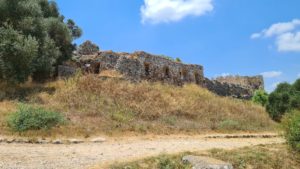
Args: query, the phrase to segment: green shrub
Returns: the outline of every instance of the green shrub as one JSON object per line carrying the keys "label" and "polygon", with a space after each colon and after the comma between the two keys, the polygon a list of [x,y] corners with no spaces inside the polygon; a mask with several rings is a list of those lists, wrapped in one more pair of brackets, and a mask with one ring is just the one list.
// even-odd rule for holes
{"label": "green shrub", "polygon": [[181,59],[177,57],[175,60],[175,62],[182,63],[182,60]]}
{"label": "green shrub", "polygon": [[255,90],[254,96],[252,98],[252,102],[253,102],[260,105],[265,106],[267,104],[268,100],[268,94],[263,90],[257,90],[256,92]]}
{"label": "green shrub", "polygon": [[300,111],[294,111],[286,115],[282,123],[285,130],[285,135],[287,142],[292,148],[292,149],[300,152]]}
{"label": "green shrub", "polygon": [[10,128],[11,128],[15,131],[21,132],[29,130],[33,130],[48,129],[63,123],[65,121],[63,115],[57,112],[51,111],[46,110],[40,107],[35,107],[27,105],[20,105],[18,109],[18,110],[9,116],[7,121]]}
{"label": "green shrub", "polygon": [[163,156],[158,157],[159,163],[158,162],[158,167],[156,168],[163,169],[185,169],[190,168],[192,167],[186,164],[183,164],[179,161],[173,158],[171,158],[165,155],[161,155]]}

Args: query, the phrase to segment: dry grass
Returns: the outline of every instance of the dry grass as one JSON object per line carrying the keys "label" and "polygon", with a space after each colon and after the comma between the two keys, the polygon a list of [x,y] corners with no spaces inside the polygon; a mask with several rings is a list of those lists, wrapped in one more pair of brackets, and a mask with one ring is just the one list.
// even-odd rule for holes
{"label": "dry grass", "polygon": [[[157,83],[150,83],[146,82],[138,83],[133,83],[119,79],[114,78],[105,80],[94,75],[82,76],[84,77],[77,76],[66,81],[61,80],[34,87],[34,89],[30,89],[27,87],[26,91],[33,91],[26,94],[24,99],[27,103],[40,105],[58,111],[63,112],[69,120],[69,124],[65,126],[48,131],[28,132],[23,135],[43,135],[47,136],[60,135],[72,135],[87,136],[98,134],[107,134],[120,135],[132,133],[172,134],[181,133],[202,133],[212,131],[265,131],[274,129],[274,122],[270,120],[267,114],[262,107],[255,105],[250,102],[228,98],[223,98],[216,96],[208,91],[192,84],[181,87]],[[0,131],[9,134],[6,129],[2,127]],[[18,100],[18,97],[12,97],[12,100]],[[11,110],[2,111],[1,117],[5,111],[6,113]]]}
{"label": "dry grass", "polygon": [[147,169],[158,169],[162,168],[166,166],[172,166],[168,168],[187,169],[193,167],[183,164],[181,160],[183,156],[188,155],[193,155],[208,156],[228,162],[232,164],[235,169],[296,169],[300,168],[300,156],[296,153],[289,150],[286,145],[267,145],[265,146],[258,146],[242,148],[235,150],[227,150],[215,149],[208,152],[200,152],[188,153],[188,152],[175,155],[162,155],[133,162],[120,164],[115,164],[108,168],[117,169],[127,169],[125,168],[136,169],[142,168]]}

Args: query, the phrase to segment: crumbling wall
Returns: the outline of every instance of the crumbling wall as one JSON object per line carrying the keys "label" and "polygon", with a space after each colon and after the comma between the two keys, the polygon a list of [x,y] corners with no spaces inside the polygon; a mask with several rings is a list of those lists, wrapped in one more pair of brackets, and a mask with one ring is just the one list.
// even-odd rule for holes
{"label": "crumbling wall", "polygon": [[203,67],[199,65],[187,64],[179,63],[160,56],[149,54],[143,51],[131,53],[118,53],[111,51],[102,51],[92,55],[85,55],[81,56],[77,59],[76,63],[64,65],[59,67],[59,76],[69,76],[75,72],[78,67],[86,73],[101,74],[101,72],[110,71],[114,71],[120,73],[125,79],[137,82],[144,80],[155,82],[159,81],[162,82],[177,85],[182,85],[186,83],[194,83],[206,88],[211,91],[221,96],[229,96],[237,98],[246,99],[251,98],[255,90],[264,88],[263,78],[259,76],[250,77],[246,76],[237,76],[221,77],[211,80],[204,77],[203,71]]}
{"label": "crumbling wall", "polygon": [[224,82],[222,83],[216,80],[212,80],[205,78],[205,79],[203,82],[202,87],[206,88],[212,92],[220,96],[228,96],[241,99],[250,99],[253,95],[253,91],[250,89],[244,87],[237,84],[232,84]]}
{"label": "crumbling wall", "polygon": [[224,83],[238,85],[243,87],[246,88],[253,90],[264,89],[264,81],[262,76],[251,76],[253,77],[247,76],[226,76],[224,77],[217,77],[215,80],[221,83]]}
{"label": "crumbling wall", "polygon": [[110,51],[104,51],[97,54],[98,55],[82,56],[80,60],[81,68],[89,72],[98,73],[102,71],[111,69],[116,70],[125,76],[129,80],[138,81],[143,80],[156,81],[160,81],[172,84],[181,85],[185,83],[195,83],[199,84],[203,81],[204,77],[203,72],[203,67],[199,65],[189,65],[176,62],[170,60],[159,56],[149,54],[145,52],[136,52],[131,54],[127,53],[117,53]]}

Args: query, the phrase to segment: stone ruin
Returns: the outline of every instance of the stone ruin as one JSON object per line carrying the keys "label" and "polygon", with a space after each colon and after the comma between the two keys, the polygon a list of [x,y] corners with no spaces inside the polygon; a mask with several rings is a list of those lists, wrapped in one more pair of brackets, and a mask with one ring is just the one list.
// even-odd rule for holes
{"label": "stone ruin", "polygon": [[221,96],[229,96],[237,98],[246,99],[251,98],[255,90],[262,89],[264,88],[264,82],[261,76],[248,77],[238,76],[221,77],[211,80],[204,77],[203,68],[202,66],[193,64],[183,64],[158,55],[154,55],[141,51],[130,53],[118,53],[111,51],[101,51],[94,54],[88,55],[79,55],[75,61],[66,63],[58,67],[58,73],[59,77],[67,77],[73,75],[79,69],[86,73],[100,74],[106,71],[111,71],[119,74],[127,80],[138,82],[144,80],[155,82],[161,82],[181,86],[188,83],[193,83],[206,88],[211,91]]}

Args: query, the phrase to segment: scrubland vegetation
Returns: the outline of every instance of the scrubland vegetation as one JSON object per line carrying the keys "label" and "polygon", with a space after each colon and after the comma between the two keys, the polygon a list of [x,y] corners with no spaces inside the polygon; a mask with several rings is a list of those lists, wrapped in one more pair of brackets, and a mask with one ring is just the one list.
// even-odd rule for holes
{"label": "scrubland vegetation", "polygon": [[192,84],[181,87],[166,84],[145,82],[139,83],[133,83],[123,80],[115,78],[106,79],[93,75],[82,76],[78,75],[67,80],[60,80],[43,84],[26,83],[17,87],[8,87],[1,91],[2,100],[0,112],[1,114],[1,133],[10,134],[15,134],[7,125],[7,116],[16,111],[17,106],[20,102],[35,107],[39,107],[56,112],[60,112],[67,122],[64,125],[56,126],[51,130],[44,130],[22,132],[22,135],[40,135],[51,136],[60,135],[73,136],[75,135],[87,137],[91,135],[100,134],[117,135],[126,133],[141,134],[162,134],[195,133],[203,133],[211,131],[225,132],[244,131],[265,131],[274,130],[275,123],[269,117],[262,107],[249,102],[230,98],[223,98],[215,95],[204,89]]}
{"label": "scrubland vegetation", "polygon": [[148,169],[170,169],[168,168],[177,169],[189,169],[192,167],[182,162],[182,157],[186,155],[196,155],[207,156],[211,157],[231,163],[235,169],[296,169],[300,168],[300,158],[299,154],[291,151],[284,145],[269,145],[265,146],[258,146],[242,148],[234,150],[228,150],[214,149],[207,152],[188,152],[175,155],[162,155],[155,157],[144,159],[128,163],[116,164],[109,167],[112,169],[137,169],[141,168]]}
{"label": "scrubland vegetation", "polygon": [[286,82],[278,84],[275,90],[268,95],[265,91],[256,91],[252,99],[253,102],[260,105],[265,106],[267,112],[269,113],[270,117],[276,121],[281,122],[281,127],[284,129],[287,142],[291,147],[294,151],[300,151],[300,112],[299,114],[300,108],[300,78],[292,84]]}

